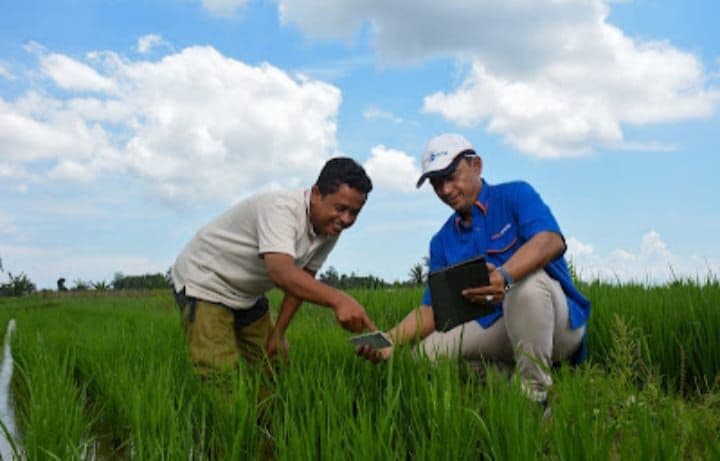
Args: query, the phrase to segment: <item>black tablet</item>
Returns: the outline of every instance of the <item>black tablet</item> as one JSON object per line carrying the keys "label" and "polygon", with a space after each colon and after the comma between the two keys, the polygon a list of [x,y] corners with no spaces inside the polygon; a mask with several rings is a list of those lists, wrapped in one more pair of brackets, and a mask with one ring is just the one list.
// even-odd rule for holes
{"label": "black tablet", "polygon": [[484,256],[478,256],[429,273],[429,283],[436,330],[441,331],[447,331],[463,323],[494,312],[496,305],[486,304],[476,304],[471,302],[460,293],[465,289],[489,285],[489,276]]}

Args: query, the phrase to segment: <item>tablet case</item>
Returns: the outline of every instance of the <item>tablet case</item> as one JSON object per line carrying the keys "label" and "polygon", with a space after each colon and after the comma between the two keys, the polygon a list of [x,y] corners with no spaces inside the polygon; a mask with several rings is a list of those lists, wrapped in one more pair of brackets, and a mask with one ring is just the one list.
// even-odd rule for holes
{"label": "tablet case", "polygon": [[429,273],[429,283],[431,294],[431,298],[436,330],[441,331],[447,331],[463,323],[494,312],[496,305],[476,304],[471,302],[461,294],[463,289],[489,285],[489,276],[484,256],[478,256]]}
{"label": "tablet case", "polygon": [[383,332],[379,331],[368,333],[350,337],[349,340],[353,345],[358,346],[368,345],[375,349],[379,349],[392,346],[392,342],[387,334]]}

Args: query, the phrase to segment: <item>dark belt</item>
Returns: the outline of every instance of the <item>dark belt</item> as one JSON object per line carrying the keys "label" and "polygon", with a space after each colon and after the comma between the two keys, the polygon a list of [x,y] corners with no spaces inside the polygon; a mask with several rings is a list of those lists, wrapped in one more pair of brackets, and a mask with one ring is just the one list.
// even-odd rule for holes
{"label": "dark belt", "polygon": [[[234,309],[220,303],[211,303],[229,310],[233,313],[235,329],[239,329],[248,326],[263,317],[268,310],[269,306],[268,300],[266,296],[261,296],[251,308],[247,309]],[[184,287],[180,292],[173,290],[176,302],[181,312],[187,307],[189,309],[188,318],[190,322],[194,322],[197,299],[186,295]]]}

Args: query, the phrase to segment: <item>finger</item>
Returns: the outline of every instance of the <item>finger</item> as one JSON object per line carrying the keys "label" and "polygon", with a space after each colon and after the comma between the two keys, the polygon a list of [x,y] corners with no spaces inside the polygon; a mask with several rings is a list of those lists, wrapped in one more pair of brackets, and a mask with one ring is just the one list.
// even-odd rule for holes
{"label": "finger", "polygon": [[351,327],[353,332],[357,333],[362,332],[363,326],[362,320],[360,319],[353,319],[351,322]]}
{"label": "finger", "polygon": [[489,286],[483,287],[476,287],[463,289],[461,293],[466,296],[479,296],[488,294],[493,292],[493,287]]}
{"label": "finger", "polygon": [[376,325],[374,323],[367,315],[368,314],[364,314],[363,319],[363,323],[368,330],[371,331],[377,331],[378,329]]}

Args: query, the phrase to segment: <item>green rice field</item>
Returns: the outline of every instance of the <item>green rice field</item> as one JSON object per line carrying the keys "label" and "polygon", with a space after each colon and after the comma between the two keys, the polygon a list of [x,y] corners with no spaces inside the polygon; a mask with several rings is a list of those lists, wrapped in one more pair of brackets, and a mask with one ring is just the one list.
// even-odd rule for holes
{"label": "green rice field", "polygon": [[[544,419],[542,408],[523,397],[517,380],[490,368],[481,373],[453,360],[435,364],[413,359],[410,348],[400,349],[388,363],[374,365],[359,359],[329,309],[304,305],[288,331],[291,361],[278,365],[271,380],[243,367],[233,375],[202,382],[188,361],[179,315],[170,292],[82,293],[71,296],[0,298],[0,328],[15,318],[16,329],[10,342],[15,363],[10,395],[17,430],[13,438],[15,456],[28,460],[121,459],[154,460],[218,459],[339,460],[513,460],[720,459],[720,283],[680,282],[653,288],[636,285],[581,284],[581,289],[594,303],[588,337],[589,361],[581,366],[556,369],[550,399],[553,416]],[[388,328],[419,303],[422,289],[352,291],[380,328]],[[272,292],[271,302],[277,307],[280,294]]]}

